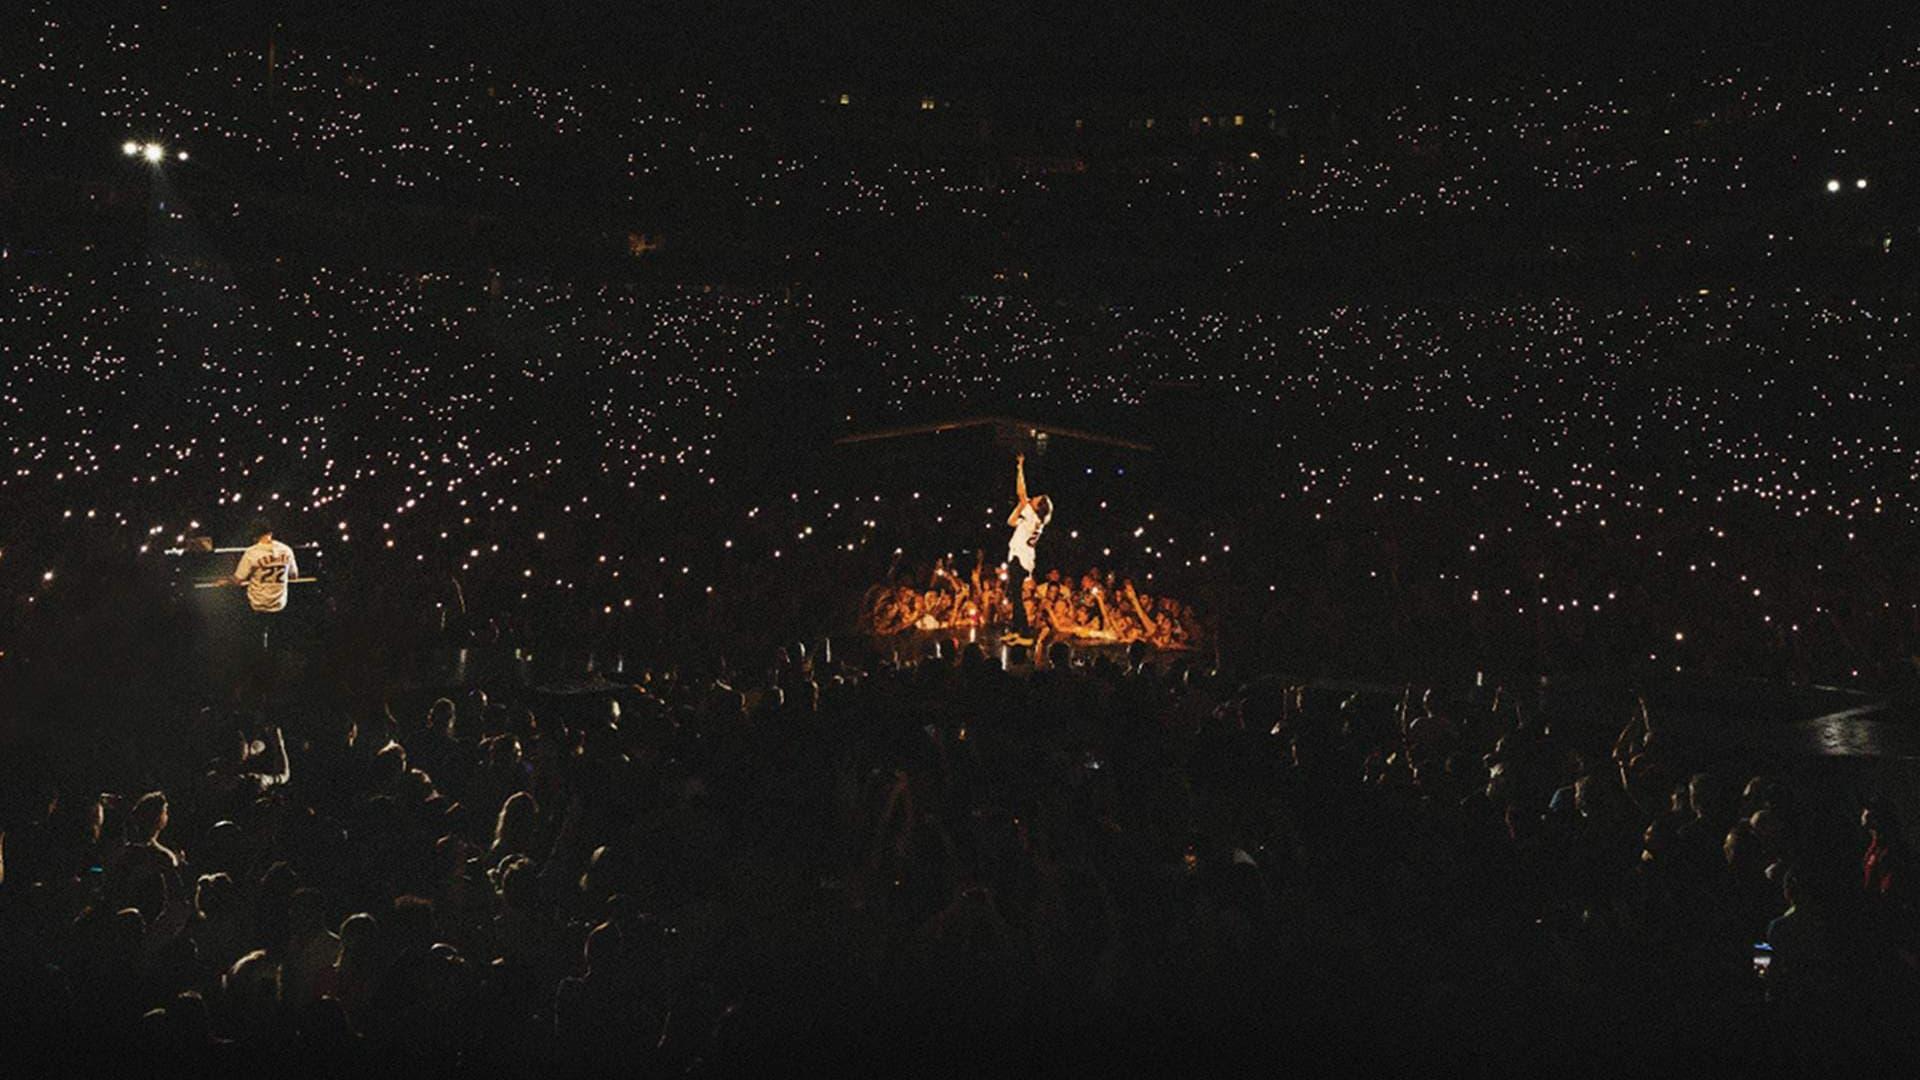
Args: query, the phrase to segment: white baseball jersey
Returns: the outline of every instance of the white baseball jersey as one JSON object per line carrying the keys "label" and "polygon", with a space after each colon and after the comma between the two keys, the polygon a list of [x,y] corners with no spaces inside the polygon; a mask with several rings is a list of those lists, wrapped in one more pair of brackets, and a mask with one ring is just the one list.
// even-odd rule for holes
{"label": "white baseball jersey", "polygon": [[249,603],[253,610],[261,612],[276,612],[286,609],[288,594],[288,584],[298,573],[294,552],[289,546],[276,540],[252,545],[241,556],[235,576],[246,584]]}
{"label": "white baseball jersey", "polygon": [[1036,570],[1035,552],[1038,540],[1051,516],[1042,519],[1029,504],[1022,507],[1016,520],[1008,551],[1008,563],[1018,562],[1030,575]]}

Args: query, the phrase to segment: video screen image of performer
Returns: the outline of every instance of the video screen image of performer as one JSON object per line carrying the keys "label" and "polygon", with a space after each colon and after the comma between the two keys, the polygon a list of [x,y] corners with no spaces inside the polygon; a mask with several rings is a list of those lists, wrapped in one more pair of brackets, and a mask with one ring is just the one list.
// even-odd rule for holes
{"label": "video screen image of performer", "polygon": [[1029,497],[1024,472],[1024,452],[1016,456],[1016,504],[1007,521],[1014,530],[1010,538],[1007,559],[1008,581],[1008,598],[1012,611],[1012,628],[1003,638],[1009,644],[1031,646],[1035,642],[1026,611],[1024,587],[1036,571],[1037,543],[1053,514],[1053,504],[1046,494]]}

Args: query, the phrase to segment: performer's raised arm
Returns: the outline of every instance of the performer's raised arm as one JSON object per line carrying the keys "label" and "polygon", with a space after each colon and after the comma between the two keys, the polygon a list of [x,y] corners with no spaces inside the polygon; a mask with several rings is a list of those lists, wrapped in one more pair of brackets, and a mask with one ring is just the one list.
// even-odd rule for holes
{"label": "performer's raised arm", "polygon": [[1024,452],[1016,455],[1016,494],[1017,502],[1008,520],[1009,526],[1017,525],[1021,510],[1027,506],[1028,495],[1024,472]]}

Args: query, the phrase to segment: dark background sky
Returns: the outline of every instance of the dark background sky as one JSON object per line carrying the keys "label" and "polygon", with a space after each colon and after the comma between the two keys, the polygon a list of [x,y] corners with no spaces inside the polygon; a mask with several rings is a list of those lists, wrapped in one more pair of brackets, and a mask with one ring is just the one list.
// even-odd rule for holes
{"label": "dark background sky", "polygon": [[1794,0],[1436,0],[1297,0],[1215,3],[1148,0],[1061,3],[1056,0],[791,0],[711,0],[705,3],[596,0],[538,3],[519,0],[281,0],[266,4],[222,0],[192,9],[211,37],[247,37],[274,12],[288,24],[290,39],[393,52],[425,51],[425,44],[509,66],[536,69],[579,68],[665,82],[701,78],[770,90],[883,87],[1004,97],[1241,91],[1263,94],[1396,86],[1413,82],[1470,87],[1550,71],[1581,75],[1759,62],[1784,73],[1839,62],[1844,68],[1912,47],[1913,6],[1799,3]]}

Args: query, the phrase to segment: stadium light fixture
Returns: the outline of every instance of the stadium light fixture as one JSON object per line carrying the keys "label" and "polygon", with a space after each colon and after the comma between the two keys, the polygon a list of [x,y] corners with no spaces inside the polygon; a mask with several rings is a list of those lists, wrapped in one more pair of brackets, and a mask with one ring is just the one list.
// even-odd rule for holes
{"label": "stadium light fixture", "polygon": [[157,143],[149,143],[144,147],[143,154],[146,161],[151,164],[159,164],[164,158],[164,147]]}

